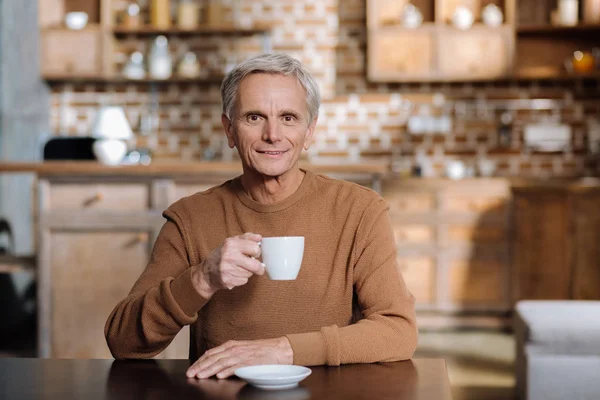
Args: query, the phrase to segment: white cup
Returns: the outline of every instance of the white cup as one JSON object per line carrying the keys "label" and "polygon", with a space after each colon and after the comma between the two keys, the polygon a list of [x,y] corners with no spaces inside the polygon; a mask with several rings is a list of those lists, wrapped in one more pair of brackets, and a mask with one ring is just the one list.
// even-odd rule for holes
{"label": "white cup", "polygon": [[295,280],[299,272],[303,260],[304,244],[304,237],[300,236],[287,236],[285,237],[269,237],[263,238],[261,243],[262,261],[265,265],[266,270],[268,275],[271,280]]}

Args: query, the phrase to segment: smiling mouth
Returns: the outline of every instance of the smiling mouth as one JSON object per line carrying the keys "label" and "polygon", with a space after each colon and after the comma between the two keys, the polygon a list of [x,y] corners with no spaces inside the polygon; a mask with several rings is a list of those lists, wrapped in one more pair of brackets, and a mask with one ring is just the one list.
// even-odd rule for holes
{"label": "smiling mouth", "polygon": [[277,151],[261,151],[257,150],[258,153],[268,155],[280,155],[287,152],[287,150]]}

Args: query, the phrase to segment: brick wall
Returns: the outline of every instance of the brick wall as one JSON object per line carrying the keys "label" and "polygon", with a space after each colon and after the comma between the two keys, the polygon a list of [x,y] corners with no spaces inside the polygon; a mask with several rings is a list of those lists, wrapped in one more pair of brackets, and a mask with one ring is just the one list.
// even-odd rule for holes
{"label": "brick wall", "polygon": [[[240,3],[222,0],[229,8],[228,18],[238,14],[245,23],[266,23],[274,26],[270,34],[270,43],[273,50],[286,52],[306,63],[316,76],[324,95],[315,142],[305,157],[316,160],[354,161],[374,158],[392,161],[396,168],[409,169],[418,162],[425,160],[432,165],[434,174],[441,176],[447,161],[459,159],[474,167],[481,158],[496,161],[498,176],[578,176],[598,173],[598,161],[589,155],[587,132],[589,121],[600,117],[600,85],[595,81],[508,82],[433,84],[373,84],[365,80],[366,47],[365,0],[251,0]],[[87,135],[99,106],[103,104],[123,105],[136,133],[136,146],[150,148],[157,159],[201,160],[215,158],[228,160],[237,157],[226,145],[220,122],[219,84],[141,84],[62,84],[52,86],[51,127],[55,135]],[[211,72],[222,69],[227,62],[238,61],[261,51],[261,36],[242,37],[174,38],[169,42],[176,56],[190,49],[198,54],[203,70]],[[541,121],[551,119],[572,125],[572,143],[565,151],[550,153],[535,152],[523,146],[523,127],[528,123]],[[451,121],[450,133],[413,134],[408,128],[408,118],[415,115],[445,116]],[[148,43],[135,37],[118,40],[116,62],[135,49],[145,50]],[[512,120],[510,140],[504,144],[499,142],[498,128],[503,114]],[[139,122],[147,117],[157,122],[157,129],[144,130]]]}

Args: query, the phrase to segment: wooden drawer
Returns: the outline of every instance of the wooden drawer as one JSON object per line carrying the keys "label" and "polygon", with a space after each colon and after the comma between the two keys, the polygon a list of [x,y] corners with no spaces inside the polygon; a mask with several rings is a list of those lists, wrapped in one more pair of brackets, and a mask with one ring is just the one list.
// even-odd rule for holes
{"label": "wooden drawer", "polygon": [[461,195],[449,194],[444,196],[441,207],[441,210],[453,212],[480,213],[484,213],[488,215],[502,216],[506,213],[508,205],[508,199],[504,196],[499,196],[487,197],[472,195]]}
{"label": "wooden drawer", "polygon": [[431,257],[421,257],[407,258],[399,257],[397,261],[401,273],[410,291],[416,298],[417,303],[433,303],[435,300],[435,260]]}
{"label": "wooden drawer", "polygon": [[449,244],[462,242],[466,243],[471,241],[475,246],[479,243],[503,243],[508,242],[508,239],[505,227],[500,225],[489,225],[467,224],[463,225],[453,224],[445,227],[444,236],[446,243],[444,244]]}
{"label": "wooden drawer", "polygon": [[448,275],[449,293],[450,301],[454,303],[497,305],[502,305],[508,302],[508,298],[505,288],[508,272],[508,266],[501,260],[491,257],[484,258],[464,259],[453,259],[449,260],[449,271]]}
{"label": "wooden drawer", "polygon": [[428,212],[434,209],[435,205],[435,200],[433,194],[429,193],[414,193],[399,192],[395,193],[384,194],[386,200],[390,206],[390,214],[399,213],[421,213]]}
{"label": "wooden drawer", "polygon": [[50,185],[48,207],[51,209],[58,210],[62,209],[71,210],[146,210],[149,206],[149,186],[145,184],[121,183],[53,183]]}
{"label": "wooden drawer", "polygon": [[395,239],[398,246],[409,244],[426,244],[434,242],[435,235],[434,228],[427,225],[397,225],[393,227]]}
{"label": "wooden drawer", "polygon": [[438,44],[440,74],[449,79],[490,79],[508,76],[512,68],[512,56],[513,40],[511,31],[508,27],[489,29],[482,26],[465,31],[449,28],[440,33]]}
{"label": "wooden drawer", "polygon": [[368,35],[368,75],[370,80],[377,81],[417,80],[432,77],[434,72],[433,56],[435,31],[431,29],[423,28],[418,31],[397,27],[386,27],[376,31],[370,31]]}

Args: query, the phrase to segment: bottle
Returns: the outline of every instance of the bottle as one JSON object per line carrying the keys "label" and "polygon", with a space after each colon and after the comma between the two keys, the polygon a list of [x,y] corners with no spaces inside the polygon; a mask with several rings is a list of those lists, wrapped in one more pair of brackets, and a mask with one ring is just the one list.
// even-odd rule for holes
{"label": "bottle", "polygon": [[172,58],[168,48],[168,41],[166,37],[161,35],[156,38],[151,49],[149,60],[149,64],[150,76],[155,79],[169,79],[171,76],[173,67]]}
{"label": "bottle", "polygon": [[199,7],[197,3],[193,0],[181,0],[178,6],[177,19],[177,23],[179,28],[183,29],[192,30],[197,28],[199,24]]}
{"label": "bottle", "polygon": [[150,15],[151,25],[156,28],[163,29],[168,29],[171,27],[170,0],[152,0],[150,7]]}

